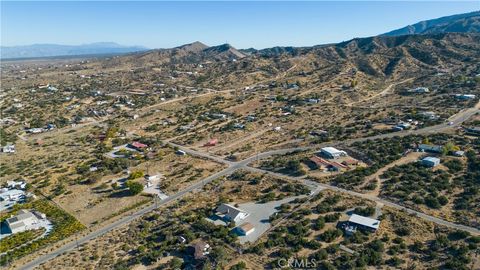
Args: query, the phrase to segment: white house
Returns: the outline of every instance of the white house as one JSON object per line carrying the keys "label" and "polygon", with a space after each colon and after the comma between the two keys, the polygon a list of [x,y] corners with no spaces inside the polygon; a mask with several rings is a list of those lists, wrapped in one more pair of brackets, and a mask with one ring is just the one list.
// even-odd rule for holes
{"label": "white house", "polygon": [[35,134],[44,132],[44,129],[42,128],[29,128],[31,129],[27,129],[27,133],[30,133]]}
{"label": "white house", "polygon": [[227,221],[230,221],[237,222],[246,218],[246,217],[250,214],[240,209],[228,204],[222,204],[216,208],[217,215],[223,219]]}
{"label": "white house", "polygon": [[150,181],[155,181],[160,179],[162,177],[158,174],[154,174],[150,175],[149,174],[145,175],[145,180]]}
{"label": "white house", "polygon": [[339,150],[333,147],[323,147],[325,148],[321,148],[321,154],[331,159],[336,159],[336,158],[348,156],[348,155],[345,151]]}
{"label": "white house", "polygon": [[209,115],[214,119],[226,119],[227,117],[227,115],[222,113],[213,113]]}
{"label": "white house", "polygon": [[21,189],[25,189],[26,187],[26,182],[24,181],[7,181],[7,187],[11,189],[19,188]]}
{"label": "white house", "polygon": [[15,189],[11,189],[4,192],[0,193],[0,201],[17,201],[26,195],[25,194],[22,190]]}
{"label": "white house", "polygon": [[1,148],[2,152],[7,153],[15,153],[16,149],[15,151],[15,145],[7,145]]}
{"label": "white house", "polygon": [[345,228],[345,230],[347,234],[351,234],[355,232],[358,229],[365,231],[372,232],[376,232],[378,229],[380,225],[380,221],[375,219],[370,218],[355,214],[352,214],[348,220],[348,224]]}
{"label": "white house", "polygon": [[413,93],[428,93],[430,92],[429,88],[425,87],[419,87],[412,89],[408,90],[408,92]]}
{"label": "white house", "polygon": [[17,215],[11,218],[6,219],[6,224],[13,234],[14,233],[22,232],[28,230],[29,230],[32,225],[36,225],[38,222],[38,218],[31,212],[27,210],[21,209],[23,210],[19,210]]}

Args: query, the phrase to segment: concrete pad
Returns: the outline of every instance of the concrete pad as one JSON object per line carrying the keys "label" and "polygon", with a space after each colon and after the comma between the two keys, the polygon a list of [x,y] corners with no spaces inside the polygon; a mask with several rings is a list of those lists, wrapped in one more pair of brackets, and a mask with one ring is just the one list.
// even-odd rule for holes
{"label": "concrete pad", "polygon": [[244,235],[238,237],[240,243],[243,244],[249,242],[254,242],[264,233],[271,227],[269,220],[270,216],[279,211],[277,208],[281,205],[292,201],[298,198],[302,198],[307,196],[296,196],[283,199],[278,201],[274,201],[265,203],[258,203],[252,202],[241,204],[239,204],[239,208],[251,214],[246,218],[240,222],[235,225],[238,226],[247,222],[251,223],[254,226],[255,230],[248,235],[244,236]]}

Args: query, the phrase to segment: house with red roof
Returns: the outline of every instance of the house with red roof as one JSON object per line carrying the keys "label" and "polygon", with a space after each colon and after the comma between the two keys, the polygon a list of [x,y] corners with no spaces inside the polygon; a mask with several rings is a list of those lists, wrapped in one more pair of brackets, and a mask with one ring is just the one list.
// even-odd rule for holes
{"label": "house with red roof", "polygon": [[148,145],[147,145],[136,141],[131,143],[130,142],[129,147],[139,151],[143,151],[141,150],[148,148]]}

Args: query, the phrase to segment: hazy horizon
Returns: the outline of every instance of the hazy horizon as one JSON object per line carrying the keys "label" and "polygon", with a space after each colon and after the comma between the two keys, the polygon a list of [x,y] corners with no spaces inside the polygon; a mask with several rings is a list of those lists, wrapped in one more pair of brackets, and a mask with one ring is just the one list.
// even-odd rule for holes
{"label": "hazy horizon", "polygon": [[368,2],[353,1],[329,2],[163,2],[117,2],[2,2],[2,23],[1,46],[22,46],[36,44],[77,45],[104,42],[112,42],[126,46],[143,46],[151,49],[158,48],[170,48],[198,41],[210,46],[228,43],[238,48],[254,48],[259,49],[277,46],[308,46],[340,42],[358,37],[374,36],[424,20],[479,10],[479,6],[477,1],[453,2],[442,1],[420,2],[398,2],[394,1]]}

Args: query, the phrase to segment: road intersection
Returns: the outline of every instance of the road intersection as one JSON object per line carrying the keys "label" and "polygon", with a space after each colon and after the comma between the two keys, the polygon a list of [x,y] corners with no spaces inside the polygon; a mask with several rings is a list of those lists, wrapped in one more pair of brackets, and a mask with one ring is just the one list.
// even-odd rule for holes
{"label": "road intersection", "polygon": [[459,126],[466,120],[480,111],[480,101],[473,108],[465,109],[448,119],[448,122],[437,125],[415,130],[411,130],[384,134],[368,137],[351,139],[342,141],[324,143],[313,146],[289,148],[275,150],[259,153],[243,160],[237,162],[226,160],[220,157],[207,153],[195,150],[170,142],[168,144],[184,151],[190,155],[208,159],[228,166],[228,167],[199,181],[167,198],[139,210],[132,214],[122,218],[73,241],[69,242],[58,248],[50,251],[23,265],[17,268],[23,270],[32,269],[66,252],[73,250],[78,246],[107,233],[117,228],[125,225],[140,217],[182,197],[195,190],[200,190],[207,184],[220,177],[227,176],[240,169],[244,169],[255,172],[273,175],[277,177],[299,181],[308,186],[315,186],[355,196],[374,201],[381,204],[410,213],[428,221],[451,228],[466,231],[480,236],[480,230],[476,228],[454,223],[437,218],[375,196],[344,189],[335,186],[314,182],[301,178],[288,176],[249,166],[252,162],[272,156],[285,154],[296,151],[315,150],[327,145],[350,144],[356,142],[401,136],[428,134],[440,132]]}

